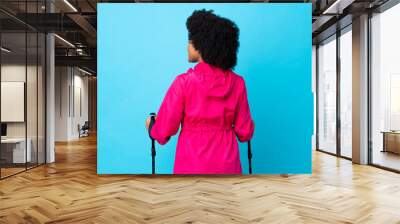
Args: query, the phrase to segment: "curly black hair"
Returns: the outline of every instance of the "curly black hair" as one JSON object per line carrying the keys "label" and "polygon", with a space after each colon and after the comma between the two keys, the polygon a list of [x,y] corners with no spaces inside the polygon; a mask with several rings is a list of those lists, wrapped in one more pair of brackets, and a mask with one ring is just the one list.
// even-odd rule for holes
{"label": "curly black hair", "polygon": [[191,40],[195,49],[200,52],[202,58],[206,63],[225,70],[229,69],[233,69],[237,62],[237,53],[239,45],[239,30],[235,23],[228,19],[214,14],[212,10],[207,10],[203,9],[201,10],[195,10],[187,20],[186,25],[189,35],[189,40]]}

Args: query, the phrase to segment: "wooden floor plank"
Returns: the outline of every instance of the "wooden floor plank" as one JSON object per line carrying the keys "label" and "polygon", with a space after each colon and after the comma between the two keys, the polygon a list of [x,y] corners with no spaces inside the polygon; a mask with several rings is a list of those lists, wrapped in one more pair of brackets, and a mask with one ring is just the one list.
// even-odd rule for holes
{"label": "wooden floor plank", "polygon": [[81,140],[56,144],[56,163],[42,166],[0,181],[0,223],[180,223],[400,223],[400,175],[369,166],[354,165],[349,161],[318,152],[313,152],[313,175],[307,175],[201,176],[183,176],[163,175],[156,178],[144,175],[96,175],[96,137],[92,136]]}

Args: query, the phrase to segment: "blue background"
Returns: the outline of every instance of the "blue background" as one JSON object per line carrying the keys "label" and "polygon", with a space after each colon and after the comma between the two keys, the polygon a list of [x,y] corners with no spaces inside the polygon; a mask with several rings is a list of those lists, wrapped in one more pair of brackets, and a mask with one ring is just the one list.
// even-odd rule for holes
{"label": "blue background", "polygon": [[[196,9],[213,9],[215,13],[233,20],[240,28],[240,44],[236,72],[245,78],[251,111],[256,125],[254,137],[252,141],[253,157],[253,173],[263,174],[292,173],[311,173],[311,138],[313,130],[313,100],[311,82],[311,4],[269,4],[265,3],[205,4],[144,4],[98,4],[98,174],[140,174],[151,173],[150,141],[144,123],[149,112],[157,112],[166,91],[176,76],[184,72],[195,65],[187,62],[187,32],[185,24],[187,17]],[[167,145],[161,146],[157,144],[156,173],[172,173],[177,135]],[[247,144],[241,143],[240,148],[241,159],[244,174],[248,172],[247,153]]]}

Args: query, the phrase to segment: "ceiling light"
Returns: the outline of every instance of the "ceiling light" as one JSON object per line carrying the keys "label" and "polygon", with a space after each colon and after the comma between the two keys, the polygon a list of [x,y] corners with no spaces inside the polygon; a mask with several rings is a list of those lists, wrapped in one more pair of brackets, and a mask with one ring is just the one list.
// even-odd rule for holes
{"label": "ceiling light", "polygon": [[350,6],[350,5],[356,1],[357,0],[337,0],[332,4],[322,13],[323,15],[334,14],[339,15],[337,14],[342,14],[344,9],[345,9]]}
{"label": "ceiling light", "polygon": [[78,71],[79,70],[84,73],[90,76],[91,76],[93,75],[89,72],[78,67]]}
{"label": "ceiling light", "polygon": [[12,51],[4,47],[1,47],[1,49],[0,47],[1,51],[3,51],[7,53],[10,53]]}
{"label": "ceiling light", "polygon": [[67,4],[74,12],[78,12],[78,10],[67,0],[63,0],[65,4]]}
{"label": "ceiling light", "polygon": [[77,48],[76,51],[78,55],[83,55],[84,54],[83,49],[79,48]]}
{"label": "ceiling light", "polygon": [[75,48],[75,45],[74,45],[70,42],[60,36],[56,34],[53,35],[68,45],[73,48]]}

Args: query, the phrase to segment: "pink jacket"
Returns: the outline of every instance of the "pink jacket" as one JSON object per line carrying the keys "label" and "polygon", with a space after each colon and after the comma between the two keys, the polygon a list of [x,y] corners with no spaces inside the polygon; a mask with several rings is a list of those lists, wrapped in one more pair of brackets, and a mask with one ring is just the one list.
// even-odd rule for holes
{"label": "pink jacket", "polygon": [[177,145],[174,167],[174,174],[242,174],[237,138],[241,141],[249,141],[254,133],[254,124],[251,117],[244,79],[230,70],[224,71],[201,61],[194,68],[190,68],[186,73],[177,76],[168,90],[159,110],[155,124],[150,133],[161,145],[166,144],[170,137],[177,133],[180,125],[182,125]]}

